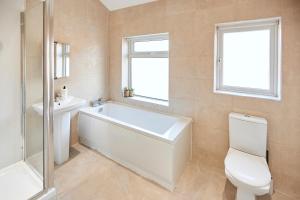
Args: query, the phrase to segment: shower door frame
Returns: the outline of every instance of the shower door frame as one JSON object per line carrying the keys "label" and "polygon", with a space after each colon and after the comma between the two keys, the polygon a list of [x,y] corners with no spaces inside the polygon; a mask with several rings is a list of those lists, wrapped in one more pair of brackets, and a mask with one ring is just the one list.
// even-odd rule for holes
{"label": "shower door frame", "polygon": [[[43,190],[32,197],[31,196],[31,200],[38,199],[47,193],[54,188],[54,164],[53,141],[53,103],[54,97],[53,86],[54,80],[53,65],[54,63],[53,58],[53,47],[54,43],[53,34],[53,6],[54,0],[43,0],[43,67],[43,132]],[[22,92],[22,126],[23,148],[23,159],[26,160],[26,132],[25,128],[26,126],[25,122],[26,102],[26,60],[25,35],[24,31],[25,27],[24,18],[24,13],[21,13],[21,67],[22,67],[21,71],[22,85],[21,84]]]}
{"label": "shower door frame", "polygon": [[43,2],[44,12],[44,20],[43,27],[44,25],[43,48],[43,109],[43,126],[44,156],[44,189],[47,193],[47,190],[54,187],[54,171],[53,136],[53,106],[54,94],[53,90],[54,76],[53,68],[54,64],[54,48],[53,25],[53,6],[54,0],[46,0]]}

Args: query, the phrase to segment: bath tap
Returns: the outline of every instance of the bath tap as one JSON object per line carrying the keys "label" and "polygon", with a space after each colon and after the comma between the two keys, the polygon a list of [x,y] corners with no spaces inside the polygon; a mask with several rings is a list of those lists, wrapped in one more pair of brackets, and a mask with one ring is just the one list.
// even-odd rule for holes
{"label": "bath tap", "polygon": [[100,98],[96,100],[91,102],[92,107],[96,107],[101,105],[104,104],[105,100],[102,98]]}

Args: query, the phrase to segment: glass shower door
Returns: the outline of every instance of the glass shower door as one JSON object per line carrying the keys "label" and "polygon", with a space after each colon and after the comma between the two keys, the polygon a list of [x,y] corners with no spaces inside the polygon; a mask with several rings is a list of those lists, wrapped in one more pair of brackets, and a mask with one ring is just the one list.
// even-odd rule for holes
{"label": "glass shower door", "polygon": [[[33,98],[31,94],[25,97],[26,87],[25,77],[27,73],[25,60],[35,62],[28,56],[34,51],[30,49],[31,44],[43,37],[43,32],[39,35],[36,31],[32,38],[26,38],[26,18],[25,1],[17,0],[0,0],[0,25],[1,29],[0,34],[0,93],[2,94],[0,100],[0,192],[0,199],[19,200],[29,199],[43,191],[43,175],[33,165],[29,165],[25,157],[29,149],[29,145],[33,147],[37,146],[42,147],[43,145],[43,130],[39,133],[42,137],[34,139],[34,144],[29,142],[26,134],[26,129],[25,116],[30,112],[26,109],[25,101]],[[29,23],[35,24],[34,30],[43,29],[43,24],[39,24],[33,21],[33,15],[31,19],[27,17]],[[36,13],[34,17],[43,18],[43,9]],[[35,81],[36,89],[43,86],[43,82]],[[39,128],[43,123],[36,120],[34,127]],[[37,54],[36,59],[42,59],[42,54]],[[40,96],[39,92],[33,92],[38,96]]]}
{"label": "glass shower door", "polygon": [[39,174],[42,179],[43,175],[43,113],[39,113],[34,110],[34,105],[43,102],[43,3],[40,1],[27,1],[25,13],[25,65],[23,69],[24,77],[24,99],[25,111],[24,115],[25,125],[24,129],[25,131],[25,162],[29,165]]}
{"label": "glass shower door", "polygon": [[[0,102],[0,199],[17,200],[36,199],[42,195],[55,194],[53,187],[53,166],[51,126],[52,122],[51,111],[52,88],[51,84],[53,80],[51,69],[51,39],[48,38],[51,34],[51,28],[52,0],[0,0],[0,91],[1,95]],[[36,112],[33,106],[39,103],[47,108],[41,112]]]}

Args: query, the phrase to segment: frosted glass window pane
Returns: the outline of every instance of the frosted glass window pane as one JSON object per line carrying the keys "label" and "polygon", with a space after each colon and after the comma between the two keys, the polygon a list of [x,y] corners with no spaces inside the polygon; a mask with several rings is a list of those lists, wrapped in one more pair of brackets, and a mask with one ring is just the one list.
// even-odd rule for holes
{"label": "frosted glass window pane", "polygon": [[134,45],[134,51],[138,52],[142,52],[159,51],[168,51],[169,49],[169,41],[167,40],[162,40],[158,41],[153,41],[135,42]]}
{"label": "frosted glass window pane", "polygon": [[257,31],[238,32],[230,33],[224,33],[223,42],[223,84],[226,86],[230,86],[250,88],[263,89],[267,90],[270,89],[270,30],[259,30]]}
{"label": "frosted glass window pane", "polygon": [[168,94],[169,80],[168,73],[169,75],[168,62],[168,58],[132,58],[132,66],[131,71],[132,77],[132,86],[134,90],[136,95],[148,97],[165,100],[168,100]]}

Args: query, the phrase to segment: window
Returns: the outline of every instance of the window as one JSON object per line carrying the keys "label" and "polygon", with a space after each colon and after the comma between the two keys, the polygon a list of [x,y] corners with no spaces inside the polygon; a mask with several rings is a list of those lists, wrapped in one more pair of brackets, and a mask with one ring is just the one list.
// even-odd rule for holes
{"label": "window", "polygon": [[128,46],[128,87],[133,88],[134,90],[135,96],[150,98],[156,100],[168,101],[169,95],[169,41],[168,34],[159,34],[155,35],[138,36],[127,38]]}
{"label": "window", "polygon": [[214,88],[216,93],[222,93],[245,96],[264,98],[280,100],[280,27],[280,18],[274,18],[270,19],[257,20],[220,24],[216,25],[215,44],[215,83]]}

